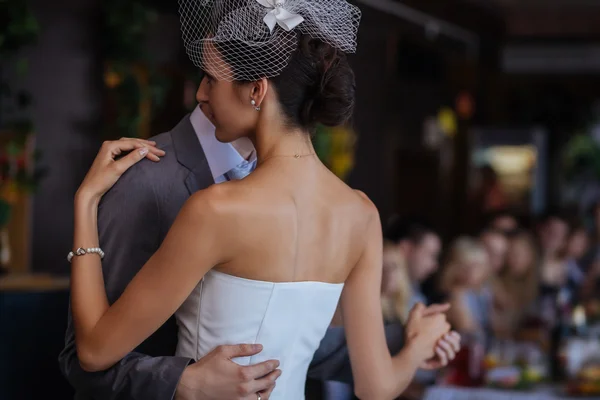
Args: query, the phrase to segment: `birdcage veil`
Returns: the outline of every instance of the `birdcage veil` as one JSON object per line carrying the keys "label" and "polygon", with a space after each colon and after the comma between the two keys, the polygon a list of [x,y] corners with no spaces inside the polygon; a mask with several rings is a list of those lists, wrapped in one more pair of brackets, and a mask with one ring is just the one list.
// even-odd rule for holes
{"label": "birdcage veil", "polygon": [[344,0],[179,0],[179,8],[183,40],[187,52],[194,65],[206,71],[206,65],[210,64],[216,79],[232,81],[251,81],[278,76],[287,65],[293,53],[298,47],[299,35],[303,34],[322,41],[345,53],[352,53],[356,51],[358,30],[361,14],[359,9]]}

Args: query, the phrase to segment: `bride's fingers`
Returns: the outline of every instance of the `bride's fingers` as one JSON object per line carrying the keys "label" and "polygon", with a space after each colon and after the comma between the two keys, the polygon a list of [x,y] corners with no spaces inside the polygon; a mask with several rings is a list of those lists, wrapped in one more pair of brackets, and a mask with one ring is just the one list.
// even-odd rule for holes
{"label": "bride's fingers", "polygon": [[460,351],[461,347],[461,339],[460,334],[454,331],[452,331],[446,335],[446,338],[447,342],[451,344],[456,354]]}
{"label": "bride's fingers", "polygon": [[423,315],[424,312],[426,308],[423,303],[418,302],[420,303],[415,304],[411,310],[410,310],[407,321],[407,326],[412,325],[415,321],[420,319]]}
{"label": "bride's fingers", "polygon": [[130,152],[127,156],[122,158],[115,162],[115,167],[118,173],[122,174],[128,169],[135,164],[140,161],[148,155],[149,151],[147,147],[143,147]]}
{"label": "bride's fingers", "polygon": [[453,360],[455,357],[455,352],[452,345],[445,339],[443,339],[438,342],[437,346],[442,349],[446,355],[448,360]]}
{"label": "bride's fingers", "polygon": [[147,156],[146,154],[146,158],[150,160],[155,162],[159,162],[161,157],[165,155],[165,153],[163,150],[153,147],[149,147],[143,146],[138,148],[146,147],[149,150]]}
{"label": "bride's fingers", "polygon": [[425,308],[423,312],[423,316],[427,316],[434,315],[439,313],[443,313],[449,310],[450,308],[450,304],[446,303],[444,304],[433,304]]}
{"label": "bride's fingers", "polygon": [[149,152],[147,156],[147,158],[153,161],[159,161],[161,157],[165,155],[164,151],[156,147],[156,142],[152,141],[144,140],[140,139],[136,139],[139,144],[143,147],[147,147],[149,148]]}
{"label": "bride's fingers", "polygon": [[144,144],[153,146],[156,145],[156,141],[148,140],[146,139],[136,138],[122,137],[118,140],[122,141],[129,140],[134,140]]}
{"label": "bride's fingers", "polygon": [[117,141],[105,141],[102,146],[100,152],[108,157],[112,158],[116,157],[120,155],[124,152],[128,152],[133,150],[137,148],[148,147],[133,139],[122,139]]}
{"label": "bride's fingers", "polygon": [[146,157],[147,158],[152,161],[155,162],[159,162],[161,158],[151,152],[150,151]]}
{"label": "bride's fingers", "polygon": [[441,348],[438,345],[435,350],[435,353],[438,359],[442,366],[446,366],[448,363],[448,357],[444,350]]}
{"label": "bride's fingers", "polygon": [[146,144],[142,141],[135,139],[129,139],[125,138],[117,141],[105,142],[102,147],[101,152],[104,152],[109,161],[119,156],[125,152],[128,152],[137,149],[148,148],[147,158],[153,161],[159,161],[160,157],[166,154],[163,150],[159,149],[152,145]]}

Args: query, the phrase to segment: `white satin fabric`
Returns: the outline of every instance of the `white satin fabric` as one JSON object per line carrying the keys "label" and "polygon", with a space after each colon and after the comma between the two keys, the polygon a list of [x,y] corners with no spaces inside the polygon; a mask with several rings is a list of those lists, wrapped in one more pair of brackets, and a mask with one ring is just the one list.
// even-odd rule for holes
{"label": "white satin fabric", "polygon": [[246,343],[263,345],[263,351],[257,355],[233,360],[243,366],[271,359],[279,359],[282,372],[270,400],[304,400],[305,381],[309,365],[332,319],[344,285],[319,282],[295,282],[277,283],[244,279],[212,270],[207,274],[176,314],[179,327],[179,337],[177,355],[199,359],[220,345]]}

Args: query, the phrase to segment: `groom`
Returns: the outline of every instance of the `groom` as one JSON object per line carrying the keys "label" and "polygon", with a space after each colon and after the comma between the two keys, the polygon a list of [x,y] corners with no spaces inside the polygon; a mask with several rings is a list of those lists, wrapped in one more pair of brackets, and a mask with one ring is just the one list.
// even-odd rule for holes
{"label": "groom", "polygon": [[[191,194],[215,183],[244,178],[255,167],[256,155],[250,142],[239,141],[232,144],[219,143],[214,134],[214,128],[204,113],[211,114],[207,104],[202,104],[170,131],[153,138],[166,154],[157,165],[145,159],[128,170],[116,184],[103,198],[99,208],[98,223],[100,245],[106,254],[102,264],[108,300],[113,303],[144,264],[159,247],[181,207]],[[260,352],[260,346],[239,345],[235,346],[222,346],[196,362],[187,358],[174,356],[177,342],[177,326],[173,317],[133,352],[107,371],[89,374],[80,367],[76,352],[73,323],[70,312],[64,348],[59,357],[60,369],[76,391],[76,399],[98,399],[191,400],[243,398],[256,399],[256,392],[261,392],[262,399],[267,400],[279,374],[277,361],[268,361],[255,365],[242,367],[232,362],[231,358],[255,355]],[[309,377],[321,380],[337,380],[350,382],[351,374],[343,328],[331,328],[323,340],[308,373]],[[402,326],[391,326],[385,331],[391,353],[397,353],[402,345]]]}

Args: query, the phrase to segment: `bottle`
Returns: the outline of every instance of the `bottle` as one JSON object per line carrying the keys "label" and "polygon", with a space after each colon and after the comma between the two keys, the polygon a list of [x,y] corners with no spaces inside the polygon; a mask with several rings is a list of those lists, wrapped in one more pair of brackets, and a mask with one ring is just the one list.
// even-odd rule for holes
{"label": "bottle", "polygon": [[565,380],[566,348],[566,344],[571,333],[571,310],[567,299],[567,295],[564,288],[561,288],[556,295],[556,315],[555,324],[551,331],[550,349],[551,359],[551,377],[554,382],[559,382]]}

